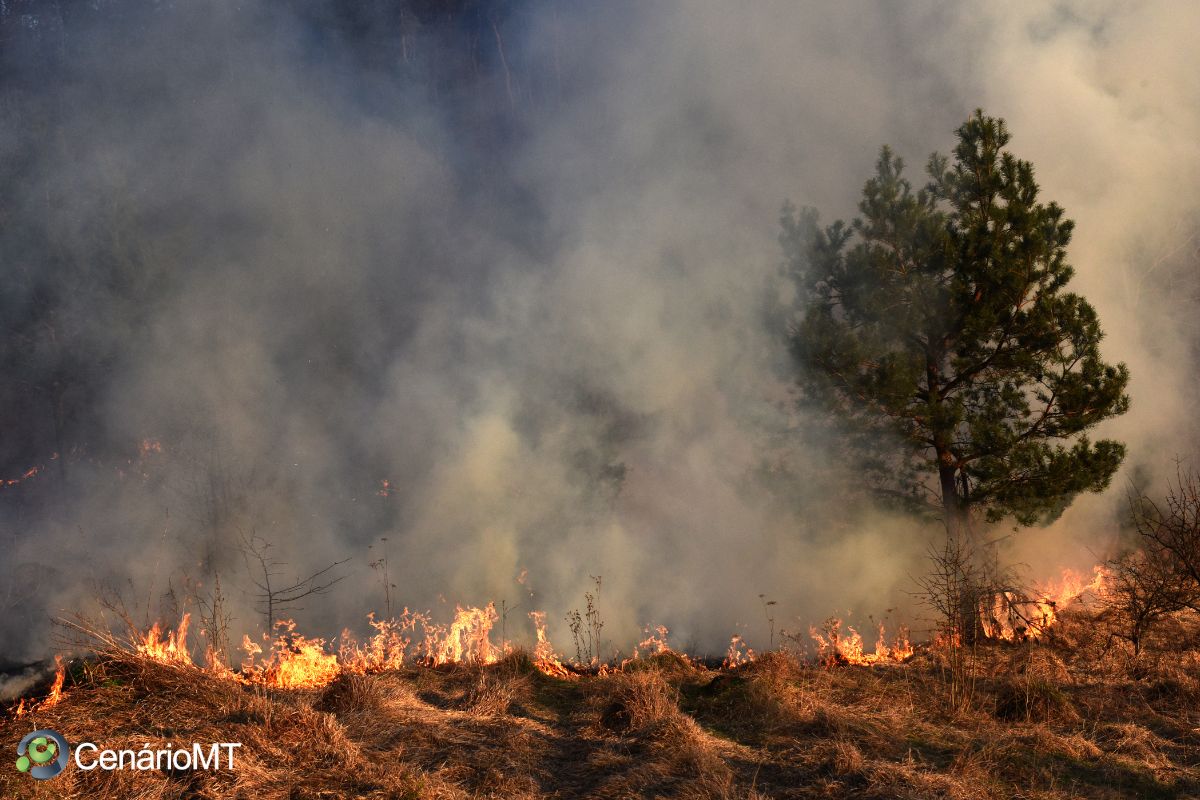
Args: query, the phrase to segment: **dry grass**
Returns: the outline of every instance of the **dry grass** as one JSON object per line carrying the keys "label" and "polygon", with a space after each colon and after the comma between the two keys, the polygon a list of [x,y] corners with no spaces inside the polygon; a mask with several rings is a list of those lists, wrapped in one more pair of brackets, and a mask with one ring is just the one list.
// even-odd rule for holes
{"label": "dry grass", "polygon": [[952,710],[933,658],[925,654],[900,667],[820,669],[775,652],[733,671],[710,670],[675,657],[654,657],[611,675],[561,679],[542,676],[520,652],[488,667],[417,668],[370,676],[344,676],[319,691],[269,691],[113,652],[73,667],[64,702],[47,712],[1,722],[8,743],[37,727],[55,728],[72,741],[90,740],[112,748],[199,742],[241,741],[237,767],[233,772],[82,772],[72,767],[52,781],[38,783],[12,769],[0,770],[0,796],[9,797],[152,798],[798,798],[1031,798],[1200,798],[1200,653],[1171,642],[1134,663],[1076,621],[1065,623],[1056,642],[983,648],[975,665],[981,675],[977,700],[968,712]]}

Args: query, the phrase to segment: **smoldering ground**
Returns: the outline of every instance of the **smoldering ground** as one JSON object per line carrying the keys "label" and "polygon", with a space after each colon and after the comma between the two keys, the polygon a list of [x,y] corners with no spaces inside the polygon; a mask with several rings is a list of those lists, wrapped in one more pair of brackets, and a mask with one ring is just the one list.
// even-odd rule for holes
{"label": "smoldering ground", "polygon": [[[308,6],[199,4],[153,10],[116,3],[73,21],[35,4],[6,9],[6,47],[51,48],[56,70],[9,80],[1,155],[8,165],[3,238],[4,312],[15,328],[36,317],[8,369],[33,389],[9,392],[5,464],[47,464],[33,482],[4,490],[4,652],[13,659],[46,651],[49,616],[119,593],[139,618],[158,615],[196,581],[208,592],[219,574],[241,629],[260,625],[239,541],[261,536],[291,576],[346,558],[346,580],[294,612],[307,630],[329,634],[383,608],[386,580],[396,603],[421,608],[492,601],[549,611],[552,639],[569,642],[561,617],[601,575],[605,637],[627,649],[645,622],[668,624],[681,644],[717,651],[735,630],[761,645],[767,631],[759,594],[775,599],[778,625],[803,629],[833,612],[917,614],[908,595],[929,534],[910,522],[850,506],[829,443],[796,435],[782,345],[763,308],[783,296],[776,222],[783,199],[821,208],[825,219],[849,216],[879,146],[887,141],[908,159],[913,180],[930,149],[950,150],[953,130],[976,105],[1009,120],[1015,153],[1034,162],[1046,198],[1058,200],[1079,225],[1071,253],[1077,288],[1095,304],[1107,333],[1105,356],[1131,365],[1133,410],[1106,430],[1130,444],[1125,477],[1152,481],[1194,446],[1196,224],[1200,73],[1184,35],[1200,22],[1189,3],[958,5],[759,3],[755,5],[546,3],[425,11],[337,26]],[[1086,568],[1118,531],[1120,479],[1109,494],[1083,498],[1051,529],[1022,532],[1008,541],[1013,560]]]}

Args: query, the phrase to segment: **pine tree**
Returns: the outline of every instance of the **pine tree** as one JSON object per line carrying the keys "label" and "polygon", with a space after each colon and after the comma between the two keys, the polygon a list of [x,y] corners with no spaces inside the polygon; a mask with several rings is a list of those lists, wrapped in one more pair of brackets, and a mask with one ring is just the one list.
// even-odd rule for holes
{"label": "pine tree", "polygon": [[1095,310],[1083,297],[1065,290],[1074,272],[1065,257],[1073,226],[1057,203],[1040,204],[1032,166],[1004,149],[1010,139],[1004,121],[977,112],[958,129],[953,162],[935,153],[928,162],[929,184],[915,192],[902,174],[903,162],[885,146],[859,203],[861,218],[821,228],[815,211],[784,208],[782,241],[797,291],[796,316],[787,336],[798,372],[801,402],[821,407],[836,425],[851,467],[864,483],[888,496],[940,507],[948,524],[959,526],[979,512],[992,522],[1010,516],[1025,526],[1054,518],[1081,492],[1106,488],[1124,457],[1124,445],[1112,440],[1090,441],[1086,431],[1129,408],[1127,368],[1104,363],[1098,350],[1102,334]]}

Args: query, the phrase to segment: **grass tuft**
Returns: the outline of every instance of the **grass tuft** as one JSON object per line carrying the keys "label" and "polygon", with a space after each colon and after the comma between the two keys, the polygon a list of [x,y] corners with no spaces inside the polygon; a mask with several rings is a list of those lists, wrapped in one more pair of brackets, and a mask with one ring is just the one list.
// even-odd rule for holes
{"label": "grass tuft", "polygon": [[539,673],[526,652],[512,652],[493,665],[417,667],[370,675],[343,675],[319,690],[277,690],[245,685],[195,669],[163,664],[108,645],[96,656],[71,662],[63,700],[53,708],[0,719],[5,742],[43,726],[114,749],[193,742],[242,742],[234,772],[84,772],[73,768],[43,786],[13,769],[0,770],[0,796],[7,798],[87,797],[102,800],[190,798],[399,798],[445,800],[476,798],[664,798],[760,800],[767,798],[1029,798],[1044,800],[1200,797],[1200,743],[1195,712],[1200,682],[1200,648],[1147,649],[1137,661],[1116,653],[1077,620],[1064,636],[1035,646],[983,644],[972,662],[980,677],[977,702],[967,709],[952,706],[934,656],[923,651],[904,665],[824,669],[774,651],[733,669],[719,671],[668,653],[635,660],[621,669],[553,677]]}

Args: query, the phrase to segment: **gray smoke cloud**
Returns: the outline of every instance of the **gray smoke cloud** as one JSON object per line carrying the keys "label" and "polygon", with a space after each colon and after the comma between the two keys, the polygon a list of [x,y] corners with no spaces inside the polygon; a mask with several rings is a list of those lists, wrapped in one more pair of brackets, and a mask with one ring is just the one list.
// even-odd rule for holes
{"label": "gray smoke cloud", "polygon": [[[73,311],[121,364],[97,410],[111,438],[162,443],[124,465],[73,463],[71,511],[9,521],[8,590],[16,602],[34,594],[42,614],[91,606],[97,585],[113,587],[157,614],[168,586],[220,573],[242,629],[255,629],[238,536],[257,534],[300,576],[346,557],[348,579],[295,612],[304,628],[328,635],[384,606],[379,572],[367,566],[386,551],[397,603],[444,613],[448,605],[499,601],[547,610],[558,646],[570,642],[562,616],[601,575],[605,636],[627,651],[645,623],[668,624],[678,643],[717,653],[735,630],[766,644],[761,593],[777,601],[778,625],[798,631],[832,613],[919,618],[909,593],[931,534],[908,521],[850,507],[832,480],[826,443],[795,439],[781,343],[764,322],[764,302],[780,286],[777,217],[784,198],[821,209],[824,220],[849,216],[881,143],[905,155],[914,181],[930,150],[949,151],[953,131],[976,105],[1009,121],[1015,153],[1033,161],[1044,193],[1076,220],[1076,288],[1095,303],[1106,331],[1105,356],[1131,365],[1133,410],[1103,431],[1129,442],[1128,474],[1160,475],[1197,442],[1193,415],[1200,125],[1200,69],[1186,33],[1200,28],[1200,9],[1186,2],[1122,3],[895,4],[863,1],[837,5],[792,2],[615,4],[599,9],[538,5],[507,30],[504,95],[521,126],[497,165],[441,99],[343,65],[312,61],[294,24],[264,9],[212,7],[88,62],[94,74],[71,93],[73,157],[41,165],[45,185],[78,184],[64,218],[138,235],[131,280],[154,280],[146,306],[80,304]],[[1116,535],[1122,478],[1104,495],[1083,497],[1053,527],[1012,536],[1007,554],[1050,578],[1056,565],[1085,569]],[[784,493],[756,478],[763,463],[783,458],[794,470]],[[5,630],[10,654],[42,652],[47,640]]]}

